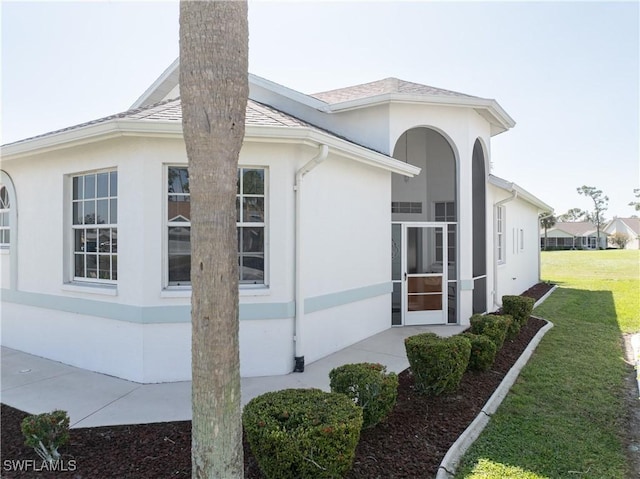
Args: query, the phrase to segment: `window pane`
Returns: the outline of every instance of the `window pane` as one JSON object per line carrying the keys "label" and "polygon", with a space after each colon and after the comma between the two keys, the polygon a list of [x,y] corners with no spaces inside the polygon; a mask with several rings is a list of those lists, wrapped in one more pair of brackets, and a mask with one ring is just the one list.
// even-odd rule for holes
{"label": "window pane", "polygon": [[445,203],[444,203],[439,202],[435,204],[435,217],[436,221],[443,221],[445,217]]}
{"label": "window pane", "polygon": [[95,184],[96,180],[96,175],[87,175],[83,178],[85,179],[84,184],[84,198],[86,199],[95,198],[96,188]]}
{"label": "window pane", "polygon": [[9,213],[7,212],[2,212],[4,213],[0,213],[0,226],[9,226]]}
{"label": "window pane", "polygon": [[238,197],[236,197],[236,222],[240,222],[242,221],[241,217],[240,204],[240,198]]}
{"label": "window pane", "polygon": [[83,195],[83,178],[81,177],[74,177],[73,180],[73,198],[74,200],[78,199],[82,199]]}
{"label": "window pane", "polygon": [[169,234],[169,282],[174,283],[188,283],[190,280],[191,254],[190,243],[190,227],[169,227]]}
{"label": "window pane", "polygon": [[260,253],[264,252],[264,228],[260,227],[243,227],[238,229],[238,237],[239,239],[238,252],[251,252]]}
{"label": "window pane", "polygon": [[78,229],[74,231],[74,238],[75,236],[74,243],[74,251],[77,252],[83,252],[85,247],[84,242],[84,230]]}
{"label": "window pane", "polygon": [[84,202],[84,224],[96,224],[95,209],[95,201],[92,200]]}
{"label": "window pane", "polygon": [[86,277],[89,278],[97,278],[97,255],[86,255]]}
{"label": "window pane", "polygon": [[170,167],[168,170],[168,193],[189,193],[189,180],[188,171],[186,167]]}
{"label": "window pane", "polygon": [[111,250],[111,246],[110,229],[99,229],[98,232],[98,239],[99,237],[98,243],[99,251],[109,253]]}
{"label": "window pane", "polygon": [[111,231],[111,249],[112,253],[117,253],[117,228],[112,228]]}
{"label": "window pane", "polygon": [[243,255],[239,257],[239,280],[245,282],[260,283],[264,283],[264,257],[261,255],[255,255],[247,256]]}
{"label": "window pane", "polygon": [[190,221],[190,196],[182,195],[169,195],[168,200],[168,221]]}
{"label": "window pane", "polygon": [[110,202],[110,216],[109,223],[112,224],[116,224],[118,219],[117,210],[117,199],[111,199]]}
{"label": "window pane", "polygon": [[109,196],[109,173],[99,173],[97,176],[97,198],[104,198]]}
{"label": "window pane", "polygon": [[264,194],[264,170],[260,169],[243,170],[243,195],[256,194],[260,195]]}
{"label": "window pane", "polygon": [[84,269],[84,256],[81,254],[76,254],[75,257],[75,276],[78,277],[83,277],[85,276]]}
{"label": "window pane", "polygon": [[112,255],[112,262],[111,279],[113,280],[117,280],[117,255]]}
{"label": "window pane", "polygon": [[99,259],[98,263],[99,267],[98,276],[101,279],[110,279],[111,273],[111,259],[110,255],[99,255]]}
{"label": "window pane", "polygon": [[83,224],[83,202],[74,202],[73,205],[73,224]]}
{"label": "window pane", "polygon": [[264,198],[252,197],[247,198],[243,198],[243,222],[264,222]]}
{"label": "window pane", "polygon": [[97,229],[86,229],[85,232],[85,252],[97,252]]}
{"label": "window pane", "polygon": [[97,224],[107,224],[109,219],[108,213],[109,203],[109,199],[97,200]]}
{"label": "window pane", "polygon": [[117,196],[118,192],[117,183],[117,171],[112,171],[114,172],[110,172],[110,196]]}

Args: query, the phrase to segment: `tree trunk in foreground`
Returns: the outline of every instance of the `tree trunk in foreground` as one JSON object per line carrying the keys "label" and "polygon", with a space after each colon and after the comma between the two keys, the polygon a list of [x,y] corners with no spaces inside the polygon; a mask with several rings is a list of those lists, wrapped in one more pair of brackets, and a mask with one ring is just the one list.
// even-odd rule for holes
{"label": "tree trunk in foreground", "polygon": [[248,36],[247,3],[240,1],[195,1],[183,0],[180,4],[180,82],[184,136],[189,163],[189,178],[191,198],[191,251],[192,319],[192,478],[243,478],[243,463],[240,390],[238,322],[238,274],[236,212],[237,162],[243,139],[248,89]]}

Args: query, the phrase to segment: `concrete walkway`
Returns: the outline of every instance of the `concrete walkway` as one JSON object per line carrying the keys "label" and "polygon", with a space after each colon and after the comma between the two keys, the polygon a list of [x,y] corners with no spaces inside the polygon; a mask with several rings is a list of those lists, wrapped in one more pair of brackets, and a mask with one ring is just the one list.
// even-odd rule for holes
{"label": "concrete walkway", "polygon": [[[154,384],[141,384],[85,370],[11,349],[2,346],[1,353],[0,402],[30,413],[49,412],[57,408],[68,411],[71,421],[71,427],[90,427],[108,425],[191,420],[191,381]],[[348,363],[365,362],[377,362],[386,365],[389,371],[400,372],[408,367],[403,341],[407,336],[430,331],[446,337],[456,334],[467,328],[458,326],[413,327],[391,328],[306,366],[304,373],[293,373],[286,375],[242,379],[242,404],[265,392],[289,388],[303,388],[314,387],[329,390],[329,371],[335,367]]]}

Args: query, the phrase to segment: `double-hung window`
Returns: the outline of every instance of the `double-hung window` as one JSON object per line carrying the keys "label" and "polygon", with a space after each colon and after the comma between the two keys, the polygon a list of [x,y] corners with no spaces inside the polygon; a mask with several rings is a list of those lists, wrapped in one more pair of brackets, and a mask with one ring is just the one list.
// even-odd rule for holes
{"label": "double-hung window", "polygon": [[[265,189],[266,181],[264,168],[256,168],[238,167],[236,202],[239,278],[240,284],[265,284],[265,227],[266,223],[265,202]],[[167,178],[167,226],[168,286],[190,285],[191,250],[190,235],[190,194],[188,169],[184,166],[169,166]]]}
{"label": "double-hung window", "polygon": [[505,215],[503,206],[498,206],[496,209],[496,258],[498,263],[505,263],[505,238],[504,229]]}
{"label": "double-hung window", "polygon": [[117,229],[118,207],[118,176],[116,170],[108,170],[76,175],[72,176],[72,219],[73,241],[73,279],[77,281],[112,283],[117,280]]}

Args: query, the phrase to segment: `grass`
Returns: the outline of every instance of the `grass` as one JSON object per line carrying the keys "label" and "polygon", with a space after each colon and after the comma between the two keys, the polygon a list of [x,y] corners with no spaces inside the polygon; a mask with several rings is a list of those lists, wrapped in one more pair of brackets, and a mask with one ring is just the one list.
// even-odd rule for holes
{"label": "grass", "polygon": [[555,326],[545,336],[509,394],[480,437],[465,455],[455,478],[514,478],[518,479],[567,478],[618,479],[631,476],[622,439],[626,411],[623,394],[625,376],[629,370],[623,359],[621,333],[640,332],[640,251],[574,251],[542,252],[542,278],[557,283],[561,286],[533,313],[552,321]]}

